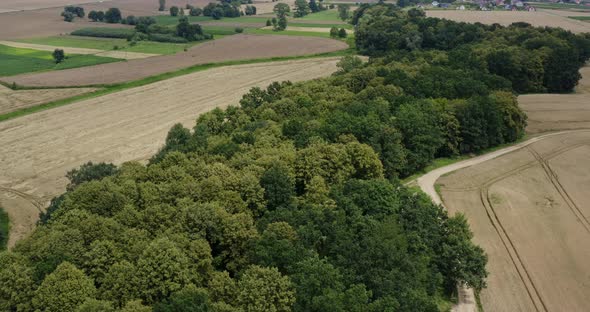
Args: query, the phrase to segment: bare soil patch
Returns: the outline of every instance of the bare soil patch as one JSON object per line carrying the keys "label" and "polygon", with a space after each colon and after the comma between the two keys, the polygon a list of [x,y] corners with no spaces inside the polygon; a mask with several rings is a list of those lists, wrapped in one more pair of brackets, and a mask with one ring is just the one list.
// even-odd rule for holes
{"label": "bare soil patch", "polygon": [[272,82],[285,80],[298,81],[317,78],[329,75],[335,71],[339,58],[317,58],[311,59],[222,67],[182,76],[37,113],[0,123],[0,190],[0,203],[9,214],[13,224],[9,246],[31,231],[40,209],[44,208],[50,198],[64,191],[67,181],[64,176],[66,172],[88,161],[121,163],[127,161],[148,159],[161,147],[168,131],[173,124],[180,122],[191,128],[198,115],[213,108],[237,104],[242,95],[254,86],[264,87]]}
{"label": "bare soil patch", "polygon": [[[590,181],[585,173],[590,172],[590,131],[585,130],[548,137],[517,151],[477,165],[457,171],[438,180],[445,205],[451,212],[465,213],[475,234],[475,241],[485,249],[489,256],[489,271],[488,288],[482,292],[481,297],[484,309],[492,311],[584,311],[587,306],[587,295],[590,290],[590,264],[587,260],[590,255],[590,225],[588,217],[590,213],[587,203],[590,197],[586,191],[590,186]],[[570,174],[577,170],[578,174]]]}
{"label": "bare soil patch", "polygon": [[119,83],[143,78],[188,67],[194,65],[227,61],[288,56],[297,56],[329,52],[348,48],[346,44],[340,41],[325,38],[269,35],[235,35],[197,45],[185,52],[169,55],[94,66],[65,70],[13,76],[0,79],[8,83],[15,82],[20,85],[40,87],[57,86],[84,86]]}
{"label": "bare soil patch", "polygon": [[0,85],[0,115],[21,109],[31,107],[58,100],[68,98],[79,95],[95,91],[98,89],[94,88],[80,88],[58,89],[15,90],[10,89]]}
{"label": "bare soil patch", "polygon": [[534,26],[543,27],[547,26],[554,27],[559,27],[571,31],[575,33],[590,32],[590,24],[563,16],[548,13],[544,11],[529,12],[519,11],[515,12],[509,11],[471,11],[449,10],[430,10],[426,12],[427,16],[447,19],[461,22],[491,24],[497,23],[503,25],[508,25],[515,22],[524,22],[529,23]]}
{"label": "bare soil patch", "polygon": [[35,10],[39,9],[48,8],[62,7],[68,5],[80,3],[84,4],[88,3],[97,2],[102,2],[99,0],[81,0],[77,1],[65,0],[2,0],[0,3],[0,12],[20,11],[27,10]]}

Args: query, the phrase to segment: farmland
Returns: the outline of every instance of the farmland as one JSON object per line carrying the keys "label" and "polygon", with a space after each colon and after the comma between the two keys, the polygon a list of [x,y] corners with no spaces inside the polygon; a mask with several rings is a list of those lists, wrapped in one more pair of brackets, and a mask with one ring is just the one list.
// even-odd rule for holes
{"label": "farmland", "polygon": [[[118,6],[124,15],[153,16],[160,24],[142,18],[137,27],[90,22],[80,16],[70,23],[62,21],[57,7],[0,14],[0,26],[9,25],[0,38],[14,56],[50,52],[58,46],[74,57],[119,56],[123,61],[68,69],[0,75],[0,246],[9,226],[8,251],[0,252],[0,311],[155,311],[190,310],[225,311],[323,311],[476,312],[479,302],[486,311],[577,311],[586,309],[590,266],[590,210],[585,206],[590,179],[590,116],[588,108],[590,37],[523,24],[491,27],[426,17],[424,11],[385,4],[365,5],[345,22],[338,17],[344,8],[323,11],[317,3],[287,0],[293,17],[284,18],[289,7],[279,2],[276,14],[238,17],[240,5],[234,2],[207,9],[216,18],[192,17],[206,31],[220,36],[214,39],[186,20],[168,16],[170,6],[205,5],[207,0],[116,0],[82,5],[86,11]],[[539,25],[558,21],[580,33],[588,23],[542,10]],[[490,14],[487,23],[522,19],[521,15]],[[144,40],[200,43],[196,44],[162,45]],[[260,14],[278,4],[268,0]],[[21,20],[23,30],[11,27]]]}
{"label": "farmland", "polygon": [[545,26],[558,27],[577,33],[590,32],[590,24],[584,22],[571,19],[566,16],[557,15],[547,11],[528,12],[520,11],[515,12],[505,11],[470,11],[448,10],[431,10],[426,12],[428,17],[435,17],[448,19],[462,22],[492,24],[497,23],[503,25],[508,25],[515,22],[524,22],[529,23],[534,26],[545,27]]}
{"label": "farmland", "polygon": [[62,70],[81,67],[116,62],[120,59],[90,55],[68,55],[66,60],[60,64],[56,64],[53,59],[51,52],[9,47],[4,45],[0,45],[0,76],[8,76],[17,75],[22,73],[26,73],[51,70]]}
{"label": "farmland", "polygon": [[585,309],[588,281],[587,273],[590,268],[586,260],[590,253],[587,243],[590,239],[589,211],[585,203],[589,199],[586,191],[590,185],[589,175],[590,121],[587,87],[590,75],[587,67],[581,71],[585,78],[580,84],[577,94],[558,94],[520,95],[519,104],[529,117],[527,132],[533,135],[548,132],[558,132],[540,138],[533,143],[497,158],[462,169],[442,177],[436,182],[445,205],[453,213],[460,212],[466,215],[474,232],[475,241],[486,250],[490,258],[488,288],[481,293],[481,301],[486,310],[499,311],[552,311],[557,310],[580,311]]}
{"label": "farmland", "polygon": [[10,83],[15,82],[19,85],[39,87],[60,86],[81,86],[111,84],[140,79],[194,65],[236,60],[262,59],[266,58],[290,56],[300,56],[310,54],[325,53],[344,49],[348,47],[344,42],[328,39],[308,37],[278,36],[238,35],[203,43],[195,46],[187,51],[171,55],[142,59],[132,60],[122,63],[108,64],[65,71],[61,71],[57,74],[52,73],[30,74],[0,78],[0,80]]}

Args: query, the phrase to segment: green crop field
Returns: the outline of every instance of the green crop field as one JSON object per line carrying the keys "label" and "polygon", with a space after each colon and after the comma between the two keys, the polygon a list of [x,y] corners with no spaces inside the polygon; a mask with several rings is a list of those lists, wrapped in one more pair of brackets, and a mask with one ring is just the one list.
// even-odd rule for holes
{"label": "green crop field", "polygon": [[290,24],[287,24],[294,27],[303,27],[324,28],[329,28],[333,27],[349,29],[353,29],[353,26],[349,24],[341,23],[326,24],[324,23],[310,23],[294,22],[292,19]]}
{"label": "green crop field", "polygon": [[582,21],[589,22],[590,22],[590,16],[570,16],[569,18]]}
{"label": "green crop field", "polygon": [[[158,24],[167,25],[177,25],[180,17],[178,16],[174,17],[169,15],[158,15],[153,17],[156,21]],[[188,17],[190,23],[194,23],[204,21],[210,21],[214,19],[212,17],[204,16],[187,16],[187,19]]]}
{"label": "green crop field", "polygon": [[159,42],[147,41],[140,41],[134,46],[130,46],[128,41],[125,39],[103,38],[72,36],[54,36],[56,37],[37,38],[18,40],[21,42],[46,45],[67,47],[82,48],[105,50],[113,50],[116,45],[118,50],[121,50],[132,52],[148,53],[157,54],[174,54],[183,51],[184,48],[192,46],[200,42],[193,42],[181,44]]}
{"label": "green crop field", "polygon": [[59,64],[54,63],[51,52],[17,48],[0,45],[0,76],[7,76],[39,71],[50,70],[57,70],[73,68],[113,62],[120,61],[119,59],[95,56],[93,55],[66,55],[68,58],[63,62]]}

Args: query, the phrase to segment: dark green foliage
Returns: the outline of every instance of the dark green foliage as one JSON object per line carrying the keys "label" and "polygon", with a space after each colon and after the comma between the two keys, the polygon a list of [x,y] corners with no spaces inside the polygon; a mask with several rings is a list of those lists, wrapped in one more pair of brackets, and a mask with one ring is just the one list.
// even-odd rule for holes
{"label": "dark green foliage", "polygon": [[237,17],[241,16],[241,12],[239,6],[239,4],[231,2],[227,2],[217,3],[212,2],[203,8],[202,14],[205,16],[210,16],[216,19],[220,19],[224,17]]}
{"label": "dark green foliage", "polygon": [[53,53],[52,52],[52,56],[56,64],[60,63],[64,61],[66,57],[63,49],[55,49]]}
{"label": "dark green foliage", "polygon": [[339,32],[337,27],[331,27],[330,32],[330,37],[335,38],[337,38],[339,34]]}
{"label": "dark green foliage", "polygon": [[266,22],[266,26],[271,26],[272,24],[271,20],[269,18]]}
{"label": "dark green foliage", "polygon": [[256,15],[257,10],[255,6],[253,6],[247,5],[244,11],[245,15],[249,16],[254,15]]}
{"label": "dark green foliage", "polygon": [[106,177],[111,176],[116,174],[118,170],[116,166],[112,164],[108,164],[103,162],[95,164],[91,162],[82,165],[80,168],[69,171],[66,175],[70,182],[67,187],[68,190],[72,190],[78,186],[83,183],[92,181],[96,180],[100,180]]}
{"label": "dark green foliage", "polygon": [[170,6],[169,12],[170,10],[170,15],[175,17],[179,15],[179,11],[180,11],[178,7],[176,6],[172,6],[171,8]]}
{"label": "dark green foliage", "polygon": [[338,32],[338,37],[341,38],[345,38],[347,37],[347,33],[345,29],[344,28],[340,28]]}
{"label": "dark green foliage", "polygon": [[82,18],[85,16],[85,12],[83,8],[82,7],[70,6],[65,6],[63,13],[62,11],[62,16],[64,16],[64,20],[69,22],[73,22],[74,17]]}
{"label": "dark green foliage", "polygon": [[345,21],[349,19],[350,15],[350,6],[346,4],[339,4],[338,6],[338,10],[339,18],[343,21]]}
{"label": "dark green foliage", "polygon": [[6,248],[9,236],[9,219],[8,215],[1,206],[0,209],[0,251],[5,250]]}
{"label": "dark green foliage", "polygon": [[192,16],[201,16],[203,14],[203,10],[201,8],[195,7],[196,8],[191,8],[189,12],[189,15]]}
{"label": "dark green foliage", "polygon": [[64,21],[69,22],[73,22],[74,18],[74,14],[70,12],[63,12],[62,15],[64,19]]}
{"label": "dark green foliage", "polygon": [[121,11],[117,8],[110,8],[105,12],[104,21],[108,23],[120,23],[122,19]]}
{"label": "dark green foliage", "polygon": [[134,29],[120,28],[100,28],[84,28],[73,31],[70,35],[77,36],[99,37],[108,38],[120,38],[124,39],[132,36],[136,33]]}
{"label": "dark green foliage", "polygon": [[[525,23],[516,23],[506,27],[497,25],[469,24],[434,18],[426,18],[423,12],[415,9],[405,12],[391,5],[362,5],[353,15],[353,23],[358,25],[355,36],[356,45],[363,53],[373,56],[383,56],[394,50],[398,53],[405,51],[423,51],[434,50],[449,51],[451,66],[470,70],[477,68],[482,72],[497,75],[510,81],[514,91],[521,93],[534,92],[571,92],[580,78],[579,69],[590,57],[590,38],[560,29],[552,28],[535,28]],[[365,14],[366,18],[360,19]]]}
{"label": "dark green foliage", "polygon": [[89,12],[88,17],[89,18],[94,22],[102,22],[104,19],[104,12],[100,11],[94,11],[94,10]]}

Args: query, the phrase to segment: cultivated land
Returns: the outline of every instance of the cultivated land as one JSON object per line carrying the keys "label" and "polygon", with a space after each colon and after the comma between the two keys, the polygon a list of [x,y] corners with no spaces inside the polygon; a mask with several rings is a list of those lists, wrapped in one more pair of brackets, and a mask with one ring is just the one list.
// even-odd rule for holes
{"label": "cultivated land", "polygon": [[298,81],[327,76],[336,70],[337,58],[316,58],[314,59],[222,67],[178,77],[30,115],[0,123],[0,173],[0,203],[9,214],[12,225],[9,246],[13,246],[15,242],[33,229],[40,209],[44,209],[49,199],[65,190],[67,181],[64,176],[66,172],[88,161],[98,162],[102,161],[120,163],[133,160],[144,160],[153,155],[163,144],[166,134],[173,124],[180,122],[192,128],[196,116],[213,108],[237,104],[242,94],[254,86],[266,86],[272,82],[285,80]]}
{"label": "cultivated land", "polygon": [[99,0],[81,0],[77,1],[67,0],[2,0],[0,3],[0,13],[14,11],[33,10],[46,8],[61,7],[71,4],[78,3],[82,3],[103,2]]}
{"label": "cultivated land", "polygon": [[470,11],[448,10],[429,10],[425,13],[430,17],[444,18],[456,21],[474,23],[492,24],[497,23],[503,25],[508,25],[515,22],[527,22],[534,26],[545,27],[543,26],[560,27],[575,33],[590,32],[590,23],[588,23],[544,11],[529,12],[519,11],[515,12],[509,11]]}
{"label": "cultivated land", "polygon": [[22,109],[58,100],[72,97],[97,90],[94,88],[80,88],[58,89],[46,89],[24,90],[13,90],[0,85],[0,115]]}
{"label": "cultivated land", "polygon": [[586,203],[590,200],[590,175],[590,106],[588,95],[589,72],[587,67],[581,71],[584,77],[577,89],[578,94],[556,95],[528,95],[519,97],[519,102],[529,117],[529,126],[527,130],[530,134],[567,129],[576,129],[547,134],[513,146],[435,170],[419,179],[418,183],[428,193],[436,199],[438,195],[434,191],[433,182],[444,173],[452,172],[436,181],[446,208],[452,213],[460,212],[466,215],[474,234],[474,241],[485,249],[489,257],[488,269],[490,273],[488,280],[488,288],[481,292],[481,301],[486,311],[584,311],[587,306],[587,295],[590,291],[590,264],[587,260],[590,255],[590,208]]}
{"label": "cultivated land", "polygon": [[35,74],[29,74],[10,77],[0,78],[4,82],[11,83],[15,82],[19,85],[40,87],[57,86],[84,86],[119,83],[143,78],[188,67],[194,65],[236,60],[243,60],[290,56],[298,56],[323,53],[346,49],[349,45],[340,41],[322,38],[309,37],[279,36],[238,35],[203,43],[192,48],[185,52],[175,54],[144,59],[133,60],[121,63],[96,66],[63,71],[56,74],[51,72]]}
{"label": "cultivated land", "polygon": [[121,59],[125,59],[129,60],[134,59],[139,59],[157,56],[158,54],[141,53],[115,50],[109,51],[94,49],[59,46],[48,45],[28,43],[17,42],[9,41],[0,41],[0,45],[10,46],[10,47],[52,52],[56,49],[63,49],[67,56],[71,54],[84,55],[93,55]]}

